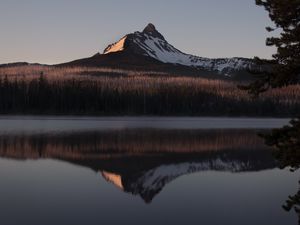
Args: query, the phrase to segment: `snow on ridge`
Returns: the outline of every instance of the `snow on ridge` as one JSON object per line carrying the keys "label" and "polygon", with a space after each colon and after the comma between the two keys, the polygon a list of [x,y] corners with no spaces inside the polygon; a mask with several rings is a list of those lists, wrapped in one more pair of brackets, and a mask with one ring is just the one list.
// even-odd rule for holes
{"label": "snow on ridge", "polygon": [[[226,72],[226,70],[239,70],[246,69],[252,66],[254,64],[250,60],[239,58],[227,58],[213,59],[200,57],[187,54],[180,51],[171,45],[166,41],[156,37],[152,37],[146,34],[141,34],[143,33],[135,32],[138,38],[134,39],[134,43],[136,44],[145,51],[147,55],[160,61],[166,63],[178,64],[188,66],[194,67],[198,67],[211,70],[211,71]],[[143,38],[140,37],[143,36]]]}
{"label": "snow on ridge", "polygon": [[123,51],[124,49],[125,39],[126,41],[127,36],[124,37],[117,42],[111,45],[106,48],[103,54],[107,54],[109,53]]}

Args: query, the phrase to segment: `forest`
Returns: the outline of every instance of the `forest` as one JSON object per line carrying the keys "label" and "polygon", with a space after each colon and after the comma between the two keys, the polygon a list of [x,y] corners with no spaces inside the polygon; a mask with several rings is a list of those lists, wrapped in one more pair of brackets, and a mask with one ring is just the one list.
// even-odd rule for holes
{"label": "forest", "polygon": [[38,66],[27,66],[23,67],[0,68],[0,114],[22,114],[87,115],[152,115],[217,116],[242,116],[289,117],[296,116],[300,111],[300,85],[294,85],[274,89],[262,94],[257,98],[253,98],[245,91],[238,88],[241,83],[222,79],[209,79],[198,77],[190,77],[151,72],[124,71],[120,70],[92,68],[61,68]]}

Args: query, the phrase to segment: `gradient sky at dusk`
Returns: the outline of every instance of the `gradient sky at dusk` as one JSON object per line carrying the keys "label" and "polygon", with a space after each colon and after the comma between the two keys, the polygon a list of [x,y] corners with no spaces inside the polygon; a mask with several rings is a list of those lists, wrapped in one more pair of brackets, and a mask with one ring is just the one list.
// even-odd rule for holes
{"label": "gradient sky at dusk", "polygon": [[265,27],[272,24],[263,8],[255,6],[255,0],[115,0],[4,0],[0,0],[0,63],[23,61],[45,63],[59,63],[90,56],[101,51],[109,44],[116,41],[124,35],[144,28],[151,21],[171,44],[185,52],[205,57],[230,57],[234,56],[249,57],[258,56],[269,59],[275,50],[265,46],[265,38],[270,35],[265,31]]}

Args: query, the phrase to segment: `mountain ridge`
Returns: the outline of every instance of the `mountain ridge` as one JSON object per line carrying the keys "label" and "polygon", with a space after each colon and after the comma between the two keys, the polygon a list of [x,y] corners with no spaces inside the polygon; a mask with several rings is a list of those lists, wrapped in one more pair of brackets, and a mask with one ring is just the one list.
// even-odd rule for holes
{"label": "mountain ridge", "polygon": [[68,66],[76,65],[95,66],[104,66],[146,69],[148,68],[156,70],[163,69],[161,70],[169,69],[185,71],[192,71],[196,74],[222,75],[226,77],[247,76],[251,70],[262,70],[261,66],[257,65],[253,59],[239,57],[227,58],[211,58],[201,57],[185,53],[176,48],[168,42],[165,38],[156,28],[152,23],[149,23],[143,30],[142,32],[138,31],[127,34],[116,42],[108,45],[104,50],[102,54],[99,52],[95,55],[89,58],[77,60],[61,65]]}

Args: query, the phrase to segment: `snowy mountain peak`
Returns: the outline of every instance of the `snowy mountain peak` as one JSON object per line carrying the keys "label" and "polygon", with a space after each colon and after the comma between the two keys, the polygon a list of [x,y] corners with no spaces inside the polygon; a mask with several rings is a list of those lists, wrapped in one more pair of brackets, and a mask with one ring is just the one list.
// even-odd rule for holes
{"label": "snowy mountain peak", "polygon": [[162,34],[158,32],[156,28],[153,24],[149,23],[142,32],[138,31],[125,36],[117,42],[110,45],[105,49],[103,54],[106,54],[120,52],[126,52],[130,54],[142,55],[148,57],[153,58],[163,63],[186,66],[207,71],[214,72],[228,76],[241,71],[246,71],[255,68],[256,70],[259,69],[252,59],[238,58],[225,58],[213,59],[201,57],[196,56],[184,53],[179,50],[172,45],[168,43]]}
{"label": "snowy mountain peak", "polygon": [[146,34],[153,37],[159,38],[163,40],[165,40],[162,34],[158,32],[155,26],[151,23],[149,23],[144,29],[142,33],[145,34]]}
{"label": "snowy mountain peak", "polygon": [[151,32],[149,33],[153,32],[156,32],[157,31],[155,25],[154,25],[151,23],[150,23],[144,28],[143,32],[146,33]]}

